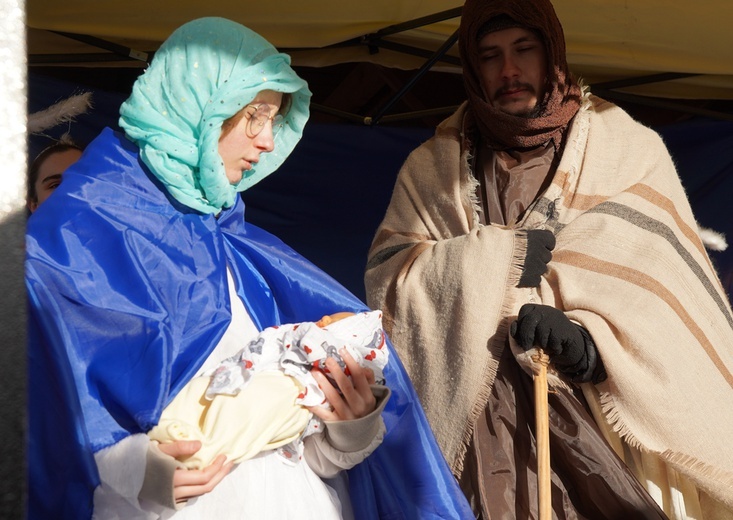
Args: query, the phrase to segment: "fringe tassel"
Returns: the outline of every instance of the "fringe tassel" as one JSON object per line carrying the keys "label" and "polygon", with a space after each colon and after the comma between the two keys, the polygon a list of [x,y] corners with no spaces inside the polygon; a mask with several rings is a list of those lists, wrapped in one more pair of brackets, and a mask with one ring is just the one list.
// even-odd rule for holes
{"label": "fringe tassel", "polygon": [[[504,292],[499,316],[501,316],[496,332],[488,342],[487,346],[489,355],[482,374],[481,384],[479,388],[472,408],[464,425],[461,443],[452,460],[448,461],[452,472],[458,479],[464,468],[464,461],[473,433],[476,422],[486,406],[497,374],[499,363],[503,350],[506,346],[509,335],[510,322],[516,303],[516,292],[511,289],[517,284],[511,280],[516,277],[513,266],[507,274],[507,278],[504,284]],[[517,248],[521,247],[516,238],[512,255],[517,256]],[[522,255],[522,259],[526,254],[526,232],[525,234],[524,245],[525,251]]]}
{"label": "fringe tassel", "polygon": [[[631,447],[643,452],[654,454],[691,480],[708,494],[728,507],[733,508],[733,492],[728,496],[717,495],[707,484],[707,482],[722,482],[725,488],[733,489],[733,473],[715,468],[695,458],[688,455],[667,450],[660,452],[650,449],[642,444],[633,434],[630,429],[623,421],[610,394],[606,392],[601,392],[599,398],[602,412],[605,416],[611,428]],[[704,482],[700,477],[706,477]]]}
{"label": "fringe tassel", "polygon": [[511,264],[508,275],[508,284],[512,287],[517,287],[523,271],[528,249],[527,233],[527,229],[518,229],[514,231],[514,238],[515,236],[513,254],[511,260]]}
{"label": "fringe tassel", "polygon": [[[497,328],[497,332],[488,343],[489,357],[482,374],[481,385],[478,390],[474,404],[464,426],[460,445],[452,461],[448,461],[454,477],[459,478],[463,471],[465,458],[473,433],[476,422],[486,406],[498,371],[499,360],[505,347],[507,336],[508,338],[510,321],[507,317],[502,319]],[[507,297],[504,302],[501,312],[503,316],[507,316],[513,311],[514,303],[514,297]]]}
{"label": "fringe tassel", "polygon": [[627,444],[637,449],[645,449],[639,440],[633,434],[630,428],[623,422],[610,393],[606,392],[599,392],[599,400],[602,412],[606,418],[612,430],[618,434]]}
{"label": "fringe tassel", "polygon": [[733,490],[733,474],[716,468],[712,468],[708,465],[694,458],[687,455],[676,453],[666,450],[658,455],[681,473],[685,475],[696,483],[710,496],[720,501],[728,507],[733,509],[733,492],[725,496],[720,496],[716,494],[706,485],[694,476],[698,475],[707,477],[708,481],[720,482],[723,483],[725,488]]}

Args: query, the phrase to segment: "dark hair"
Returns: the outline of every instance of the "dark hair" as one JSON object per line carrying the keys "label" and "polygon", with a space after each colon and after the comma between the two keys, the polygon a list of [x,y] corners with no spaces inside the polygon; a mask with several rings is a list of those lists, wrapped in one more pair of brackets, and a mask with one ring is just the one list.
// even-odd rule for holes
{"label": "dark hair", "polygon": [[40,168],[47,159],[53,155],[70,150],[84,151],[81,147],[73,143],[67,142],[58,142],[49,146],[40,152],[32,162],[28,170],[27,181],[27,192],[26,196],[28,201],[37,201],[38,196],[36,191],[35,184],[38,178]]}
{"label": "dark hair", "polygon": [[279,112],[282,116],[286,116],[290,109],[292,105],[292,93],[283,93],[282,96],[281,106]]}

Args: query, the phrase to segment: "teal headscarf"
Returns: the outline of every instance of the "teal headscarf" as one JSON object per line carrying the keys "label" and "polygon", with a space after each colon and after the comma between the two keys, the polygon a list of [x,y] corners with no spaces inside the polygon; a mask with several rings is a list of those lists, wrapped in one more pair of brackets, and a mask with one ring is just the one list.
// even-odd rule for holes
{"label": "teal headscarf", "polygon": [[[221,18],[210,17],[195,20],[181,26],[163,43],[146,72],[135,82],[131,96],[121,105],[119,124],[129,138],[140,147],[142,160],[176,200],[198,211],[215,214],[235,203],[238,192],[244,191],[277,169],[291,152],[300,139],[309,114],[308,109],[311,94],[306,83],[291,69],[289,56],[278,52],[269,42],[251,30],[235,22]],[[292,101],[281,128],[276,134],[274,151],[262,154],[258,163],[235,185],[229,184],[218,148],[222,123],[254,99],[262,89],[292,94]]]}

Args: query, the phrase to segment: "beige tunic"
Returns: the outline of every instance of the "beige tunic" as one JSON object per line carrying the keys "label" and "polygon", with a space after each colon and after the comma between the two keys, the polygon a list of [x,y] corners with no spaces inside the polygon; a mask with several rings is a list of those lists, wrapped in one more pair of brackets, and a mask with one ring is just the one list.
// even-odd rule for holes
{"label": "beige tunic", "polygon": [[[509,224],[514,225],[540,194],[554,171],[555,148],[549,142],[542,146],[527,150],[519,150],[493,151],[485,147],[480,147],[474,169],[481,183],[481,224],[490,223],[504,225]],[[489,216],[488,222],[485,215]]]}

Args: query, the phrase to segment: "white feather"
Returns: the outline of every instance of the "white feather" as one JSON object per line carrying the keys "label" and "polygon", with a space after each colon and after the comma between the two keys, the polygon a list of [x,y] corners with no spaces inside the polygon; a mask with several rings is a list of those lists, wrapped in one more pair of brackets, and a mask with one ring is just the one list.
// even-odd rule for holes
{"label": "white feather", "polygon": [[28,133],[33,134],[41,132],[54,127],[62,123],[73,121],[75,117],[86,112],[91,106],[91,92],[81,93],[65,99],[43,110],[29,115],[27,129]]}
{"label": "white feather", "polygon": [[699,227],[699,234],[704,246],[708,249],[714,251],[722,251],[726,250],[728,245],[725,236],[721,233],[715,231],[708,228]]}

